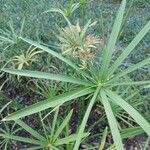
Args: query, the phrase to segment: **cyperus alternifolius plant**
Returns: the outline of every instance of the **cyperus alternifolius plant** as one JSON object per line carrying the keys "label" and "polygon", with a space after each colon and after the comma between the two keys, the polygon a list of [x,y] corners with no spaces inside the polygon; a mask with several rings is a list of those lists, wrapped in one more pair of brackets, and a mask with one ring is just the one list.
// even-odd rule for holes
{"label": "cyperus alternifolius plant", "polygon": [[[3,71],[9,73],[17,75],[38,78],[54,80],[58,80],[63,82],[67,82],[78,85],[78,89],[56,96],[52,100],[46,100],[34,104],[11,114],[3,119],[3,121],[15,120],[35,113],[39,112],[48,108],[52,108],[71,100],[78,99],[82,96],[89,95],[93,95],[90,101],[79,129],[75,144],[73,150],[78,150],[90,112],[96,100],[103,104],[114,141],[115,146],[117,150],[123,150],[124,148],[117,121],[112,110],[111,104],[113,103],[119,106],[126,111],[145,132],[150,136],[150,125],[146,119],[134,108],[128,103],[119,95],[115,91],[115,87],[119,86],[132,85],[141,86],[145,85],[150,84],[150,80],[142,81],[130,81],[126,80],[125,76],[139,68],[150,63],[150,59],[149,57],[144,60],[125,69],[120,72],[118,71],[123,62],[139,43],[148,32],[150,29],[150,20],[142,29],[129,44],[128,46],[123,49],[122,53],[118,56],[114,62],[112,62],[112,57],[121,27],[125,10],[126,0],[123,0],[120,7],[114,23],[110,37],[103,51],[103,59],[100,65],[99,63],[100,69],[97,70],[98,74],[92,75],[94,72],[91,71],[91,74],[85,70],[81,70],[77,65],[63,55],[56,52],[38,43],[28,39],[20,37],[22,40],[50,54],[54,57],[56,57],[64,62],[74,69],[78,74],[82,74],[80,79],[75,77],[59,74],[54,74],[36,71],[26,70],[16,70],[7,68],[3,68]],[[71,23],[68,24],[71,26]]]}

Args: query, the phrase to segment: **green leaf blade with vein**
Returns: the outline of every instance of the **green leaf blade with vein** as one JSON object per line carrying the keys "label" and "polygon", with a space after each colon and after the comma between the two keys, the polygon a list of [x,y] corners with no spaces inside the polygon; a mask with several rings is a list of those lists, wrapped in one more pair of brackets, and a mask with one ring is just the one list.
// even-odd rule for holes
{"label": "green leaf blade with vein", "polygon": [[121,131],[121,135],[123,139],[127,138],[131,138],[144,133],[144,130],[140,127],[131,127],[133,128],[129,128],[123,129]]}
{"label": "green leaf blade with vein", "polygon": [[150,20],[144,27],[136,36],[131,42],[125,49],[122,54],[121,54],[110,68],[109,71],[108,76],[111,76],[115,71],[122,63],[132,51],[139,43],[149,31],[150,29]]}
{"label": "green leaf blade with vein", "polygon": [[140,113],[129,104],[125,101],[119,96],[113,92],[109,90],[105,91],[107,92],[107,94],[111,99],[111,100],[125,110],[137,123],[138,124],[142,127],[140,128],[144,128],[143,129],[150,137],[150,125]]}
{"label": "green leaf blade with vein", "polygon": [[25,70],[21,70],[13,69],[3,68],[2,71],[12,74],[22,76],[37,78],[42,79],[54,80],[59,81],[72,83],[88,86],[92,84],[87,81],[83,81],[85,80],[78,79],[71,77],[63,75],[57,74],[48,73],[44,72],[36,71]]}
{"label": "green leaf blade with vein", "polygon": [[122,140],[121,135],[119,131],[117,122],[112,110],[111,106],[109,102],[105,92],[101,90],[100,95],[101,93],[101,100],[104,106],[104,107],[106,114],[109,124],[112,134],[113,138],[116,148],[116,150],[124,150]]}
{"label": "green leaf blade with vein", "polygon": [[16,120],[15,122],[28,132],[34,137],[39,140],[45,141],[47,139],[45,138],[41,135],[35,130],[33,129],[22,121],[20,120]]}
{"label": "green leaf blade with vein", "polygon": [[7,139],[16,140],[21,142],[33,144],[38,145],[44,145],[44,142],[41,142],[41,141],[29,138],[18,136],[7,134],[0,134],[0,137],[2,137]]}
{"label": "green leaf blade with vein", "polygon": [[75,145],[73,149],[74,150],[78,150],[80,145],[81,140],[83,135],[86,124],[88,120],[89,115],[93,106],[98,94],[100,90],[100,87],[98,87],[95,91],[93,96],[89,104],[85,114],[83,120],[79,129],[79,130],[76,141]]}
{"label": "green leaf blade with vein", "polygon": [[47,47],[42,45],[37,42],[33,41],[32,40],[20,37],[22,40],[38,48],[43,50],[43,51],[47,52],[53,56],[56,57],[70,66],[76,70],[83,75],[89,77],[89,75],[87,74],[78,67],[71,61],[68,59],[67,59],[60,54],[54,51]]}
{"label": "green leaf blade with vein", "polygon": [[73,112],[73,110],[70,111],[70,112],[66,117],[62,123],[59,127],[54,135],[53,139],[56,140],[61,133],[62,131],[68,123],[69,122]]}
{"label": "green leaf blade with vein", "polygon": [[114,51],[116,42],[120,31],[123,19],[124,11],[125,13],[126,0],[123,0],[119,10],[113,26],[111,34],[107,45],[105,50],[104,51],[104,57],[101,70],[102,74],[102,77],[106,74],[108,70],[105,68],[108,68],[110,63],[113,52]]}
{"label": "green leaf blade with vein", "polygon": [[49,99],[39,102],[27,107],[13,113],[9,115],[4,118],[3,117],[3,121],[15,120],[32,114],[42,111],[46,109],[55,107],[66,102],[77,98],[91,93],[94,92],[94,89],[88,88],[82,88],[66,93],[56,96],[52,99],[51,100]]}
{"label": "green leaf blade with vein", "polygon": [[59,106],[55,111],[54,116],[52,123],[51,133],[51,137],[53,137],[55,130],[57,122],[59,110]]}
{"label": "green leaf blade with vein", "polygon": [[[73,134],[69,136],[64,138],[60,139],[57,140],[54,145],[57,146],[65,144],[72,142],[74,142],[76,140],[77,136],[77,134]],[[83,138],[89,135],[89,133],[84,133],[82,137]]]}
{"label": "green leaf blade with vein", "polygon": [[100,144],[98,150],[103,150],[105,146],[106,142],[106,140],[108,133],[108,127],[106,127],[102,135],[101,143]]}
{"label": "green leaf blade with vein", "polygon": [[143,85],[142,86],[144,85],[147,86],[145,85],[149,86],[146,84],[150,84],[150,80],[145,80],[147,81],[126,81],[118,83],[111,83],[109,84],[108,82],[108,85],[113,86],[128,85],[132,85],[139,86]]}
{"label": "green leaf blade with vein", "polygon": [[136,70],[137,69],[142,67],[148,64],[150,64],[150,58],[148,58],[138,63],[131,66],[126,69],[125,69],[119,73],[117,75],[116,73],[116,77],[115,75],[114,78],[112,80],[116,79],[125,75],[131,72]]}

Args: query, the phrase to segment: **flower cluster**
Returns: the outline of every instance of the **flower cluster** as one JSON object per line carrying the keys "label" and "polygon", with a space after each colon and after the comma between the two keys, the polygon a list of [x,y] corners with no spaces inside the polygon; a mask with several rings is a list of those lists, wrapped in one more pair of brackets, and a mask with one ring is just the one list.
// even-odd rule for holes
{"label": "flower cluster", "polygon": [[78,22],[76,25],[67,26],[61,30],[60,31],[60,35],[58,36],[60,43],[60,45],[59,45],[62,51],[62,54],[67,55],[74,57],[78,57],[83,63],[84,60],[84,64],[87,60],[90,60],[94,57],[96,53],[95,51],[98,46],[103,44],[103,40],[93,34],[87,34],[87,32],[88,28],[94,25],[94,24],[89,23],[84,26],[86,27],[81,28]]}

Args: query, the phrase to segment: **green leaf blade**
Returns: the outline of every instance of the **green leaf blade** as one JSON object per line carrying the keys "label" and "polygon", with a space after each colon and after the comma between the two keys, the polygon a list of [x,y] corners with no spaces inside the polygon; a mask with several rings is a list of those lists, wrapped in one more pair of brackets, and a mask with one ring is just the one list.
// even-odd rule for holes
{"label": "green leaf blade", "polygon": [[150,80],[145,80],[147,81],[127,81],[116,83],[111,83],[109,84],[108,82],[108,85],[113,86],[128,85],[132,85],[130,86],[134,85],[136,86],[140,86],[143,85],[141,86],[145,85],[145,87],[148,86],[150,86],[150,85],[146,85],[149,84],[150,84]]}
{"label": "green leaf blade", "polygon": [[104,92],[102,89],[100,93],[101,95],[101,99],[105,109],[106,114],[109,124],[112,134],[116,149],[119,150],[124,150],[123,144],[122,141],[121,135],[119,131],[117,122],[112,110],[111,106],[109,102],[105,92]]}
{"label": "green leaf blade", "polygon": [[125,101],[119,96],[113,92],[109,90],[107,90],[107,94],[111,99],[112,101],[124,109],[137,123],[138,124],[142,127],[140,128],[144,128],[143,129],[150,137],[150,125],[140,113],[129,104]]}
{"label": "green leaf blade", "polygon": [[109,70],[109,71],[108,75],[111,76],[115,71],[122,63],[132,51],[139,43],[149,31],[150,29],[150,20],[143,28],[136,36],[131,42],[125,49],[123,52],[117,59],[114,63]]}
{"label": "green leaf blade", "polygon": [[119,73],[115,76],[114,77],[112,80],[119,78],[128,74],[129,73],[130,73],[135,70],[144,66],[145,65],[150,64],[150,58],[148,58],[138,63],[131,66],[126,69],[125,69]]}
{"label": "green leaf blade", "polygon": [[133,128],[122,129],[121,131],[121,135],[123,139],[127,138],[131,138],[139,135],[144,133],[144,130],[140,127],[131,127]]}
{"label": "green leaf blade", "polygon": [[20,120],[16,120],[15,122],[28,132],[34,137],[39,140],[45,141],[46,139],[35,130],[33,129],[22,121]]}
{"label": "green leaf blade", "polygon": [[13,135],[9,134],[0,134],[0,138],[1,137],[8,139],[14,140],[22,142],[27,143],[38,145],[43,145],[44,143],[45,142],[41,142],[41,141],[29,138],[18,136]]}
{"label": "green leaf blade", "polygon": [[64,103],[73,99],[75,99],[82,96],[92,93],[94,90],[95,89],[87,88],[81,88],[79,89],[74,91],[59,95],[50,100],[51,99],[49,99],[39,102],[27,107],[17,111],[9,115],[4,118],[3,117],[3,121],[15,120],[32,114],[42,111],[49,108],[52,108]]}
{"label": "green leaf blade", "polygon": [[80,145],[81,139],[82,139],[85,127],[90,113],[96,99],[100,89],[100,87],[98,87],[95,91],[93,96],[89,104],[85,114],[83,120],[79,129],[79,130],[76,141],[75,145],[73,149],[74,150],[78,150]]}
{"label": "green leaf blade", "polygon": [[88,86],[92,84],[87,81],[83,81],[85,80],[78,79],[71,77],[63,75],[57,74],[48,73],[44,72],[36,71],[25,70],[21,70],[13,69],[3,68],[2,71],[12,74],[22,76],[37,78],[42,79],[54,80],[59,81],[72,83],[77,84],[84,85]]}
{"label": "green leaf blade", "polygon": [[62,131],[68,123],[72,115],[73,111],[72,109],[70,112],[66,117],[62,123],[59,127],[54,135],[53,139],[56,140],[61,133]]}
{"label": "green leaf blade", "polygon": [[[70,143],[75,141],[77,137],[77,134],[73,134],[67,137],[63,138],[57,140],[54,145],[57,146]],[[89,133],[84,133],[82,137],[83,138],[89,135]]]}
{"label": "green leaf blade", "polygon": [[118,38],[122,23],[123,19],[124,11],[125,13],[126,0],[123,0],[118,12],[117,16],[114,23],[110,37],[108,43],[104,52],[104,57],[101,70],[102,74],[102,77],[106,74],[110,63],[113,52],[115,48],[115,46],[117,39]]}
{"label": "green leaf blade", "polygon": [[100,146],[99,146],[98,150],[103,150],[105,146],[107,136],[108,132],[108,128],[106,127],[103,133]]}

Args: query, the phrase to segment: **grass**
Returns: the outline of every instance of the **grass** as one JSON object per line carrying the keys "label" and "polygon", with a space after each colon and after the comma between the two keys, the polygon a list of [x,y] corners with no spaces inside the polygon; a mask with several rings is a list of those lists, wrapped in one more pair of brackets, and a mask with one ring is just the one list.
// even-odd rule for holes
{"label": "grass", "polygon": [[[105,124],[109,124],[109,128],[111,132],[113,139],[112,147],[119,149],[124,149],[124,145],[122,139],[140,134],[145,132],[150,136],[150,128],[148,116],[149,112],[147,99],[149,91],[148,88],[150,83],[149,78],[149,47],[148,43],[150,26],[148,13],[150,9],[147,7],[148,1],[140,1],[127,3],[123,0],[120,7],[120,2],[110,2],[94,3],[83,1],[76,1],[77,3],[73,5],[71,0],[69,5],[62,1],[58,3],[54,1],[50,2],[45,0],[38,3],[35,1],[30,2],[27,0],[18,2],[14,1],[1,2],[3,7],[1,11],[2,18],[0,42],[1,40],[2,61],[1,65],[2,69],[2,85],[1,89],[5,89],[5,85],[11,84],[13,76],[12,74],[16,75],[20,78],[15,78],[15,85],[17,81],[19,85],[23,87],[24,92],[27,92],[26,87],[31,89],[28,94],[33,95],[38,93],[38,102],[23,109],[20,109],[3,118],[4,124],[8,124],[12,120],[17,120],[26,116],[33,119],[32,114],[38,113],[42,116],[46,114],[44,118],[50,117],[52,112],[56,112],[53,122],[44,123],[42,117],[39,131],[42,127],[46,137],[47,137],[46,129],[48,124],[55,124],[56,121],[61,122],[60,117],[57,117],[58,113],[57,108],[61,106],[63,110],[70,114],[72,103],[75,99],[80,108],[75,108],[79,113],[80,118],[76,127],[76,136],[72,136],[68,131],[70,127],[68,121],[74,117],[69,116],[68,119],[64,119],[65,125],[60,125],[54,141],[50,141],[42,142],[33,139],[32,143],[39,145],[34,149],[40,149],[44,147],[48,149],[58,149],[55,141],[59,134],[71,141],[67,144],[62,142],[62,149],[72,150],[78,150],[80,146],[87,145],[89,149],[95,147],[91,144],[88,144],[88,138],[92,138],[91,135],[83,140],[84,134],[88,120],[92,118],[90,116],[93,106],[99,104],[100,115],[105,117],[100,118]],[[11,140],[15,140],[19,137],[21,141],[29,142],[29,140],[22,136],[8,133],[2,131],[1,136],[5,140],[9,139],[7,143],[4,147],[7,147]],[[97,36],[104,41],[103,47],[94,43],[86,46],[87,35],[92,35],[92,39]],[[41,137],[38,132],[33,129],[20,120],[21,129],[29,129],[34,137]],[[100,131],[102,141],[99,149],[111,146],[107,144],[106,138],[108,130],[104,132]],[[33,54],[26,50],[32,46],[38,51]],[[90,22],[87,22],[92,18],[92,22],[98,21],[89,31]],[[143,18],[138,14],[136,10],[140,10],[144,14]],[[10,14],[12,19],[8,25],[8,27],[4,26],[9,19]],[[35,57],[39,63],[32,61],[38,52],[38,57]],[[48,130],[54,134],[54,126]],[[99,119],[96,119],[94,127],[98,124]],[[48,99],[41,101],[40,96]],[[64,29],[71,32],[71,37]],[[76,27],[79,32],[73,32]],[[28,54],[33,55],[28,60]],[[123,15],[126,10],[128,15]],[[113,14],[110,8],[114,8]],[[14,69],[12,62],[16,64]],[[86,109],[86,111],[77,110],[80,109]],[[138,123],[140,127],[135,127]],[[62,129],[66,128],[65,133]],[[112,21],[113,25],[108,22]],[[135,73],[138,72],[139,77]],[[141,77],[144,76],[144,81]],[[126,124],[123,127],[123,122]],[[58,143],[62,141],[59,139]],[[9,73],[10,79],[7,73]]]}

